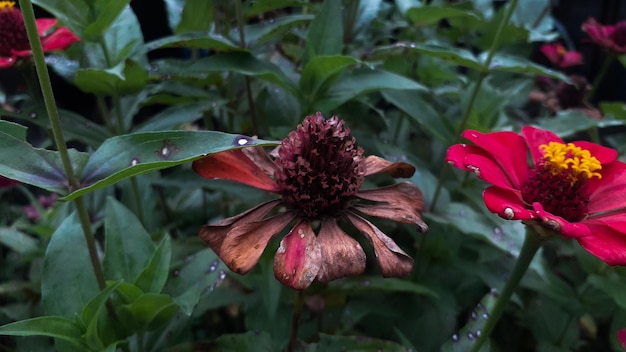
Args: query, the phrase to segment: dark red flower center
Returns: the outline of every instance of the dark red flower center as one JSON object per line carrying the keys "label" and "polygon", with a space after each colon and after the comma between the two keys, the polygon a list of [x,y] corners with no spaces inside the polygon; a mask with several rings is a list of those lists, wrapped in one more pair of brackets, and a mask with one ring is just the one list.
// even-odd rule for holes
{"label": "dark red flower center", "polygon": [[14,3],[10,1],[0,1],[0,57],[11,57],[11,50],[27,50],[30,48],[22,15],[20,11],[14,7]]}
{"label": "dark red flower center", "polygon": [[541,204],[545,211],[561,217],[570,222],[581,221],[587,216],[589,197],[586,191],[586,180],[593,177],[600,177],[601,164],[595,157],[591,156],[590,152],[574,145],[555,142],[540,146],[544,153],[544,159],[530,171],[528,178],[521,189],[523,200],[529,205],[537,202]]}
{"label": "dark red flower center", "polygon": [[626,21],[621,21],[615,25],[613,32],[609,36],[612,41],[619,47],[626,47]]}
{"label": "dark red flower center", "polygon": [[298,211],[300,215],[312,219],[322,216],[335,216],[345,209],[347,202],[354,197],[361,187],[364,178],[363,159],[363,149],[357,146],[355,140],[350,134],[350,130],[344,126],[344,122],[336,117],[327,120],[319,113],[314,116],[307,116],[303,122],[284,139],[279,150],[279,156],[275,161],[277,168],[274,176],[284,200],[291,209]]}

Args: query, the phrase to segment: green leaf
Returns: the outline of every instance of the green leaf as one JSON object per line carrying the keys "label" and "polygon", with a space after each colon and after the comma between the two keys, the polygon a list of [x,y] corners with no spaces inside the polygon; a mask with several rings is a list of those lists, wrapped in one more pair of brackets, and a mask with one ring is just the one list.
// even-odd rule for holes
{"label": "green leaf", "polygon": [[94,19],[89,15],[90,13],[88,5],[85,1],[81,0],[33,0],[32,3],[41,7],[51,14],[70,29],[74,33],[80,37],[82,37],[85,29]]}
{"label": "green leaf", "polygon": [[343,50],[343,28],[342,0],[328,0],[323,2],[321,11],[311,23],[308,30],[303,61],[305,65],[312,59],[317,56],[326,56],[341,55]]}
{"label": "green leaf", "polygon": [[149,293],[161,293],[169,275],[169,271],[172,252],[170,236],[166,236],[157,248],[144,269],[139,275],[135,281],[135,285],[144,292]]}
{"label": "green leaf", "polygon": [[97,0],[95,3],[94,8],[96,15],[95,21],[90,21],[90,22],[85,29],[84,34],[87,37],[92,37],[96,42],[111,25],[129,3],[131,0]]}
{"label": "green leaf", "polygon": [[371,352],[383,351],[396,352],[404,352],[408,350],[405,347],[395,342],[360,336],[352,336],[332,335],[320,333],[319,336],[319,342],[307,346],[304,352],[314,352],[335,351],[344,350],[348,351]]}
{"label": "green leaf", "polygon": [[442,118],[432,106],[415,91],[405,90],[389,90],[380,92],[386,100],[393,104],[405,113],[423,129],[444,144],[451,144],[454,139],[454,134],[446,125]]}
{"label": "green leaf", "polygon": [[99,293],[86,305],[81,313],[80,317],[82,322],[85,326],[89,324],[96,316],[101,309],[105,304],[111,295],[117,288],[121,282],[117,282],[110,285],[103,290]]}
{"label": "green leaf", "polygon": [[622,102],[603,102],[599,104],[603,115],[607,118],[607,115],[613,118],[622,121],[626,121],[626,105]]}
{"label": "green leaf", "polygon": [[369,278],[354,279],[338,282],[329,283],[328,290],[336,290],[348,292],[351,294],[365,293],[373,291],[398,292],[406,292],[419,295],[425,295],[435,297],[439,295],[424,285],[419,284],[405,280],[395,278],[367,277]]}
{"label": "green leaf", "polygon": [[0,326],[0,335],[19,336],[46,336],[61,339],[70,342],[72,345],[87,350],[82,338],[82,331],[74,321],[63,317],[55,316],[44,316],[20,321]]}
{"label": "green leaf", "polygon": [[130,319],[132,319],[131,325],[137,330],[152,330],[164,325],[174,314],[178,309],[178,307],[170,296],[164,294],[146,293],[137,298],[135,301],[129,304],[122,306],[129,314]]}
{"label": "green leaf", "polygon": [[221,106],[226,101],[217,101],[204,99],[200,101],[196,101],[186,104],[180,104],[169,107],[153,116],[146,123],[136,126],[133,132],[143,132],[164,130],[180,128],[178,127],[185,123],[191,123],[202,118],[204,112]]}
{"label": "green leaf", "polygon": [[0,120],[0,132],[7,134],[17,139],[22,141],[26,141],[26,135],[27,127],[21,125],[17,123],[12,122],[3,120]]}
{"label": "green leaf", "polygon": [[407,11],[406,15],[414,24],[424,26],[434,24],[444,19],[459,17],[471,17],[479,19],[479,16],[470,11],[454,7],[426,6],[421,6],[419,7],[412,7]]}
{"label": "green leaf", "polygon": [[257,332],[247,331],[249,332],[238,334],[225,334],[216,339],[212,345],[213,349],[220,351],[243,352],[253,351],[264,352],[272,352],[277,350],[276,346],[273,345],[270,335],[265,332]]}
{"label": "green leaf", "polygon": [[145,52],[147,52],[162,48],[181,47],[207,49],[218,51],[245,51],[245,49],[241,48],[222,36],[211,33],[185,33],[181,34],[163,37],[145,44],[144,47]]}
{"label": "green leaf", "polygon": [[208,32],[213,24],[213,10],[215,5],[212,0],[186,0],[184,6],[180,21],[174,31],[177,34],[188,32]]}
{"label": "green leaf", "polygon": [[[502,54],[496,54],[493,58],[489,66],[489,70],[494,71],[510,72],[531,75],[540,75],[549,77],[566,82],[570,82],[569,78],[562,73],[537,64],[524,58]],[[479,57],[479,61],[483,62],[486,60],[488,53],[484,52]]]}
{"label": "green leaf", "polygon": [[338,81],[328,92],[326,97],[316,102],[313,106],[322,111],[330,111],[342,104],[360,95],[387,89],[396,90],[426,90],[426,88],[420,84],[403,76],[383,70],[359,69],[346,74],[342,75]]}
{"label": "green leaf", "polygon": [[302,0],[257,0],[252,3],[251,7],[246,13],[246,15],[251,17],[267,12],[277,9],[280,9],[288,7],[293,7],[305,4]]}
{"label": "green leaf", "polygon": [[[246,26],[244,27],[245,33],[246,47],[257,46],[277,37],[287,32],[293,28],[300,26],[309,21],[313,20],[316,16],[304,14],[302,15],[292,15],[282,16],[274,20]],[[237,34],[233,32],[233,37]]]}
{"label": "green leaf", "polygon": [[[26,142],[5,133],[0,132],[0,175],[32,185],[53,192],[63,194],[67,192],[68,188],[67,182],[59,153],[55,151],[35,148]],[[70,150],[70,160],[76,173],[80,172],[87,161],[88,154]]]}
{"label": "green leaf", "polygon": [[544,119],[539,121],[538,126],[544,129],[550,130],[561,137],[568,137],[573,135],[576,133],[588,130],[595,127],[619,126],[623,124],[621,121],[608,119],[604,120],[593,120],[581,111],[573,110],[565,110],[563,111],[559,111],[555,117],[550,119]]}
{"label": "green leaf", "polygon": [[604,276],[600,276],[596,274],[589,275],[588,281],[591,285],[601,290],[611,297],[617,306],[623,309],[626,309],[626,297],[624,293],[626,289],[626,284],[621,277],[617,276],[608,277]]}
{"label": "green leaf", "polygon": [[150,236],[135,215],[127,208],[113,198],[107,198],[105,225],[105,255],[103,261],[103,268],[106,279],[111,280],[123,280],[127,282],[134,282],[140,273],[149,261],[155,251],[155,247]]}
{"label": "green leaf", "polygon": [[38,241],[22,232],[16,229],[5,227],[0,227],[0,243],[10,248],[18,253],[22,255],[31,255],[37,253],[39,250],[39,245]]}
{"label": "green leaf", "polygon": [[146,84],[148,77],[147,72],[135,62],[131,60],[127,60],[110,69],[80,69],[76,71],[75,81],[76,85],[82,90],[86,92],[102,96],[118,94],[130,94],[142,89]]}
{"label": "green leaf", "polygon": [[323,94],[332,84],[340,73],[346,68],[361,62],[357,59],[347,56],[317,56],[310,60],[303,68],[299,84],[303,96],[308,97],[313,101],[319,95]]}
{"label": "green leaf", "polygon": [[384,46],[372,51],[371,58],[373,60],[383,59],[392,56],[404,56],[412,54],[422,54],[431,56],[457,65],[463,66],[480,71],[486,71],[478,59],[471,51],[462,48],[441,46],[442,45],[428,44],[406,43],[401,42],[390,46]]}
{"label": "green leaf", "polygon": [[[478,305],[473,310],[466,324],[459,332],[454,334],[442,347],[442,352],[463,352],[470,351],[481,331],[484,327],[497,301],[498,295],[497,291],[493,290],[485,295]],[[481,347],[480,351],[485,352],[490,350],[489,345],[489,341],[486,341],[486,344]]]}
{"label": "green leaf", "polygon": [[76,213],[72,213],[59,227],[54,233],[49,243],[44,257],[41,289],[43,305],[47,315],[57,315],[71,318],[83,311],[83,307],[99,293],[99,289],[87,250],[85,240]]}

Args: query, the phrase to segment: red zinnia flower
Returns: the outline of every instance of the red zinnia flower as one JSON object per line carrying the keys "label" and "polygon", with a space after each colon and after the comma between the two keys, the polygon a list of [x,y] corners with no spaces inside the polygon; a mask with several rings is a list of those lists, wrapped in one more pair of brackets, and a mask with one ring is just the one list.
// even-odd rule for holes
{"label": "red zinnia flower", "polygon": [[[31,50],[21,12],[15,8],[13,1],[0,1],[0,68],[6,68],[12,66],[19,57],[27,57],[31,56]],[[59,27],[49,33],[56,24],[58,20],[50,18],[36,19],[38,32],[41,39],[43,50],[45,52],[56,50],[63,50],[70,46],[71,44],[80,40],[77,36],[72,33],[67,27]]]}
{"label": "red zinnia flower", "polygon": [[618,340],[619,340],[622,346],[622,347],[626,349],[626,328],[625,328],[618,330],[617,337],[618,335]]}
{"label": "red zinnia flower", "polygon": [[[294,220],[296,224],[281,242],[274,260],[275,277],[284,284],[296,289],[305,289],[316,279],[324,283],[343,277],[359,275],[365,270],[366,256],[360,244],[341,230],[336,220],[342,219],[350,222],[372,243],[383,277],[405,276],[412,271],[413,261],[394,241],[358,213],[416,225],[424,232],[427,228],[421,218],[423,207],[421,191],[413,184],[404,182],[377,189],[361,190],[364,176],[385,172],[394,177],[410,177],[415,171],[411,165],[401,162],[393,163],[375,156],[363,157],[363,148],[357,147],[349,129],[336,117],[327,120],[320,113],[309,117],[283,140],[273,161],[261,148],[238,149],[207,156],[194,162],[193,169],[203,177],[228,179],[278,194],[280,198],[266,202],[236,216],[202,227],[199,234],[232,271],[242,274],[247,273],[256,264],[269,241]],[[265,217],[275,207],[281,210],[276,216]]]}
{"label": "red zinnia flower", "polygon": [[590,36],[591,40],[606,50],[619,54],[626,53],[626,21],[621,21],[614,25],[600,25],[594,18],[590,18],[582,25],[582,29]]}
{"label": "red zinnia flower", "polygon": [[[527,126],[523,128],[521,135],[511,132],[482,133],[471,130],[464,131],[463,137],[471,141],[473,145],[457,144],[448,149],[446,160],[455,167],[473,172],[481,179],[493,185],[484,191],[483,198],[488,210],[507,220],[521,220],[546,234],[552,231],[569,238],[575,238],[583,248],[610,265],[626,264],[626,214],[623,210],[626,205],[626,164],[617,161],[617,151],[590,142],[580,141],[566,144],[552,132]],[[528,165],[528,151],[532,159],[532,166]]]}
{"label": "red zinnia flower", "polygon": [[563,45],[559,43],[549,43],[541,46],[540,50],[549,60],[553,65],[563,68],[583,64],[582,56],[579,52],[575,51],[567,51]]}

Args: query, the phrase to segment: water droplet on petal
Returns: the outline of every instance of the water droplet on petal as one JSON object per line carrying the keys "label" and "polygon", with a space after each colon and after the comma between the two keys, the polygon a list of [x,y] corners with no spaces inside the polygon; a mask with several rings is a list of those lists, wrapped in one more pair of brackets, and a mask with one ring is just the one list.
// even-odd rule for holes
{"label": "water droplet on petal", "polygon": [[509,207],[506,207],[503,212],[507,219],[509,220],[513,219],[515,214],[514,213],[513,209]]}
{"label": "water droplet on petal", "polygon": [[476,176],[480,176],[480,171],[478,167],[471,165],[467,165],[466,168],[472,171]]}

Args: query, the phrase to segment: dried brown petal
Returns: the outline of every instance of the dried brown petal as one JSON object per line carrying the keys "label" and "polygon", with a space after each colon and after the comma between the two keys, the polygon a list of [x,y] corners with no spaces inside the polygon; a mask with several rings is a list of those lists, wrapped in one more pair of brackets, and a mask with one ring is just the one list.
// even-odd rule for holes
{"label": "dried brown petal", "polygon": [[419,226],[421,232],[427,231],[428,227],[422,220],[421,215],[423,208],[423,199],[421,190],[416,186],[409,182],[402,182],[391,186],[370,190],[362,191],[357,194],[359,198],[382,203],[370,205],[354,205],[352,208],[370,216],[385,218],[395,221],[412,224]]}
{"label": "dried brown petal", "polygon": [[347,217],[352,223],[373,245],[379,266],[384,277],[401,277],[410,274],[413,268],[413,259],[401,249],[391,238],[386,235],[370,222],[353,213],[347,213]]}
{"label": "dried brown petal", "polygon": [[242,152],[268,175],[273,175],[276,170],[276,166],[272,160],[265,151],[263,147],[251,147],[247,148],[243,148]]}
{"label": "dried brown petal", "polygon": [[363,160],[364,166],[365,176],[381,173],[386,173],[395,178],[407,178],[412,176],[415,172],[415,168],[411,165],[407,163],[403,162],[392,162],[377,156],[372,155],[367,157]]}
{"label": "dried brown petal", "polygon": [[317,278],[321,282],[326,283],[339,278],[353,276],[357,276],[362,274],[366,267],[366,256],[360,244],[341,230],[334,219],[327,218],[322,221],[321,228],[319,232],[317,240],[321,247],[322,265]]}
{"label": "dried brown petal", "polygon": [[240,274],[244,274],[251,270],[257,262],[270,240],[283,229],[296,217],[292,212],[286,212],[264,220],[256,222],[248,223],[233,227],[226,235],[220,249],[220,257],[231,270]]}
{"label": "dried brown petal", "polygon": [[313,281],[318,274],[321,264],[321,253],[320,246],[312,229],[310,222],[304,220],[299,223],[291,230],[289,234],[282,239],[274,259],[274,275],[280,282],[289,287],[299,290],[306,289]]}

